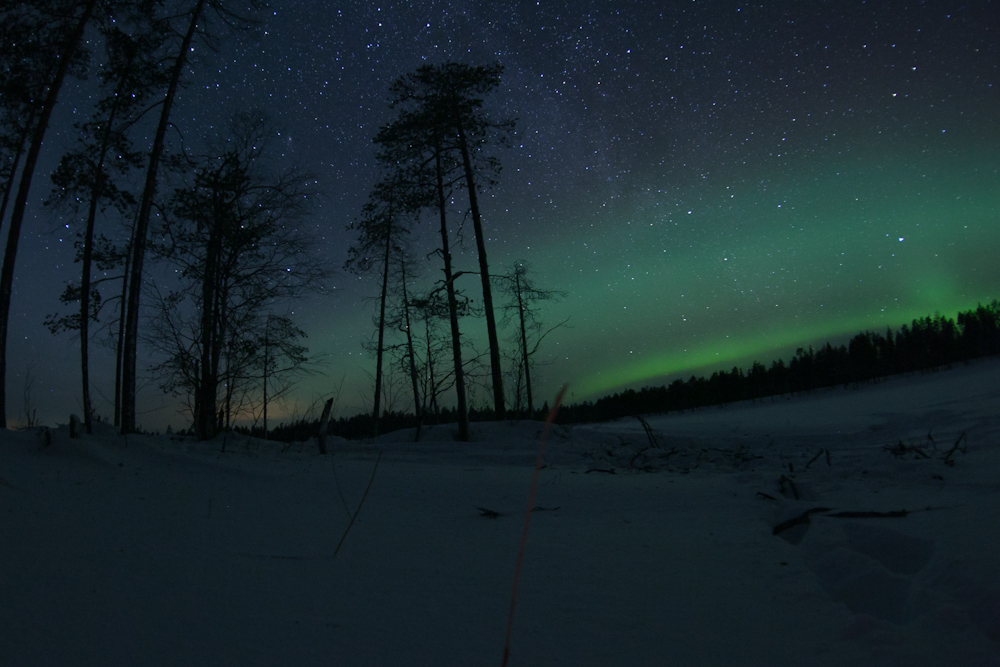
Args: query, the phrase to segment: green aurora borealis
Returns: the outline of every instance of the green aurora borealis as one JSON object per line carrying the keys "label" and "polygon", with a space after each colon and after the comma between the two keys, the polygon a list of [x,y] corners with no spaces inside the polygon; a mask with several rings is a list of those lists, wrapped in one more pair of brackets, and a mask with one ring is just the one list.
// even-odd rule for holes
{"label": "green aurora borealis", "polygon": [[[584,339],[575,329],[558,337],[560,359],[543,373],[554,385],[568,380],[576,400],[594,397],[621,387],[663,383],[679,376],[786,358],[799,346],[841,341],[857,331],[896,328],[918,317],[939,313],[949,316],[1000,295],[1000,190],[996,187],[1000,156],[969,145],[960,152],[890,153],[773,168],[761,183],[717,184],[709,180],[699,189],[697,204],[676,206],[665,215],[655,207],[633,212],[620,239],[597,231],[591,240],[576,239],[560,269],[545,272],[552,285],[572,285],[572,294],[551,317],[571,316],[574,326],[587,329]],[[558,240],[537,252],[557,256]]]}

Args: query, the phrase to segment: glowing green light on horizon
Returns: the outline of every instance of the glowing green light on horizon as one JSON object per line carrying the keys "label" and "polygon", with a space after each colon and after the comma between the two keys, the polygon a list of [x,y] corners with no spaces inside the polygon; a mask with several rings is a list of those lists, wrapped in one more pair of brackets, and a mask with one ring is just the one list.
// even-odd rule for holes
{"label": "glowing green light on horizon", "polygon": [[[581,401],[629,386],[659,385],[683,374],[704,374],[786,357],[798,346],[841,344],[857,332],[895,330],[915,319],[939,313],[948,317],[1000,296],[1000,269],[994,259],[1000,232],[1000,203],[995,178],[1000,161],[995,151],[972,147],[959,159],[950,155],[916,156],[887,148],[859,163],[836,162],[767,174],[767,188],[756,188],[757,180],[705,189],[697,205],[637,210],[622,234],[609,234],[603,225],[580,230],[588,250],[561,282],[579,295],[575,307],[589,319],[576,329],[582,337],[572,393]],[[609,222],[607,229],[623,229]]]}
{"label": "glowing green light on horizon", "polygon": [[[895,311],[892,316],[900,321],[893,323],[885,321],[875,322],[873,318],[860,316],[838,322],[825,322],[802,328],[789,329],[784,327],[772,332],[759,332],[738,340],[724,337],[707,340],[681,352],[672,351],[662,352],[631,363],[605,369],[572,382],[575,394],[582,399],[597,397],[618,389],[636,385],[657,386],[665,383],[666,378],[682,374],[707,374],[716,370],[729,371],[734,364],[748,366],[751,359],[762,362],[766,366],[778,359],[782,351],[798,346],[819,345],[832,341],[839,345],[844,338],[866,330],[882,333],[886,327],[897,330],[903,325],[932,314],[925,311],[912,310],[907,313]],[[976,307],[977,302],[961,304],[958,308],[938,309],[941,313],[953,318],[955,313]]]}

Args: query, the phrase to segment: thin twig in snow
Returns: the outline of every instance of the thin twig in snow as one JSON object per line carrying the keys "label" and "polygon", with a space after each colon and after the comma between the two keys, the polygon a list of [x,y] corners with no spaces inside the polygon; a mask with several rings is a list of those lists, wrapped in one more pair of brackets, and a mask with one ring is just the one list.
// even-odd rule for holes
{"label": "thin twig in snow", "polygon": [[342,536],[334,553],[334,558],[336,557],[359,513],[367,496],[373,482],[383,450],[380,449],[374,466],[370,480],[356,510]]}

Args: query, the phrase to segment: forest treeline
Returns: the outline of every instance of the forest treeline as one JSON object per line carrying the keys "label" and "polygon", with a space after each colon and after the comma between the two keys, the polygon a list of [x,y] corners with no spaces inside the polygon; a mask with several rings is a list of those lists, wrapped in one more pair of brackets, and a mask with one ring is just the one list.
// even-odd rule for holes
{"label": "forest treeline", "polygon": [[[562,406],[555,421],[562,424],[601,422],[631,416],[682,411],[745,400],[756,401],[785,394],[798,394],[834,386],[856,386],[878,382],[893,375],[927,371],[949,365],[1000,354],[1000,301],[994,301],[960,313],[954,319],[938,315],[917,319],[895,331],[890,328],[884,334],[868,331],[857,333],[846,345],[799,348],[787,362],[781,359],[773,361],[770,367],[755,361],[747,371],[735,366],[729,371],[717,371],[707,378],[694,376],[658,387],[625,390],[596,400]],[[330,422],[328,434],[351,439],[366,437],[371,433],[372,414],[363,414]],[[318,432],[318,420],[303,420],[280,425],[271,432],[271,437],[288,442],[308,439]],[[416,427],[419,421],[416,415],[402,412],[386,412],[381,419],[384,431]],[[487,421],[495,417],[489,409],[470,412],[470,421]],[[452,410],[443,409],[430,423],[450,423],[455,417]],[[533,413],[534,419],[544,419],[548,404]]]}
{"label": "forest treeline", "polygon": [[993,300],[989,305],[958,313],[956,320],[938,315],[918,319],[894,332],[888,328],[885,334],[867,331],[856,334],[846,345],[834,346],[828,342],[820,348],[799,349],[788,361],[774,360],[769,368],[756,361],[745,371],[737,366],[728,371],[716,371],[709,378],[692,376],[687,380],[676,380],[668,385],[623,391],[597,400],[561,407],[557,421],[561,423],[582,423],[603,421],[642,414],[680,411],[746,400],[755,401],[769,397],[807,392],[822,388],[876,383],[889,376],[927,370],[1000,353],[1000,301]]}

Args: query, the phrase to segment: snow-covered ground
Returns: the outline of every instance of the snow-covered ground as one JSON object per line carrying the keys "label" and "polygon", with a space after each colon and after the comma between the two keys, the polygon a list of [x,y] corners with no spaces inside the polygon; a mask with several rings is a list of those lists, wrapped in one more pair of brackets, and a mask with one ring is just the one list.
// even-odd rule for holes
{"label": "snow-covered ground", "polygon": [[[1000,664],[1000,359],[942,372],[901,378],[857,390],[837,390],[648,419],[653,440],[638,420],[554,429],[548,439],[518,591],[510,665],[969,665]],[[61,427],[43,449],[35,432],[0,434],[0,665],[500,665],[512,584],[541,423],[474,424],[472,444],[452,443],[450,427],[429,428],[420,444],[404,431],[367,443],[329,442],[333,456],[319,457],[315,441],[290,447],[237,437],[202,444],[166,436],[120,438],[108,432],[72,441]],[[371,479],[370,491],[336,558],[334,553]]]}

